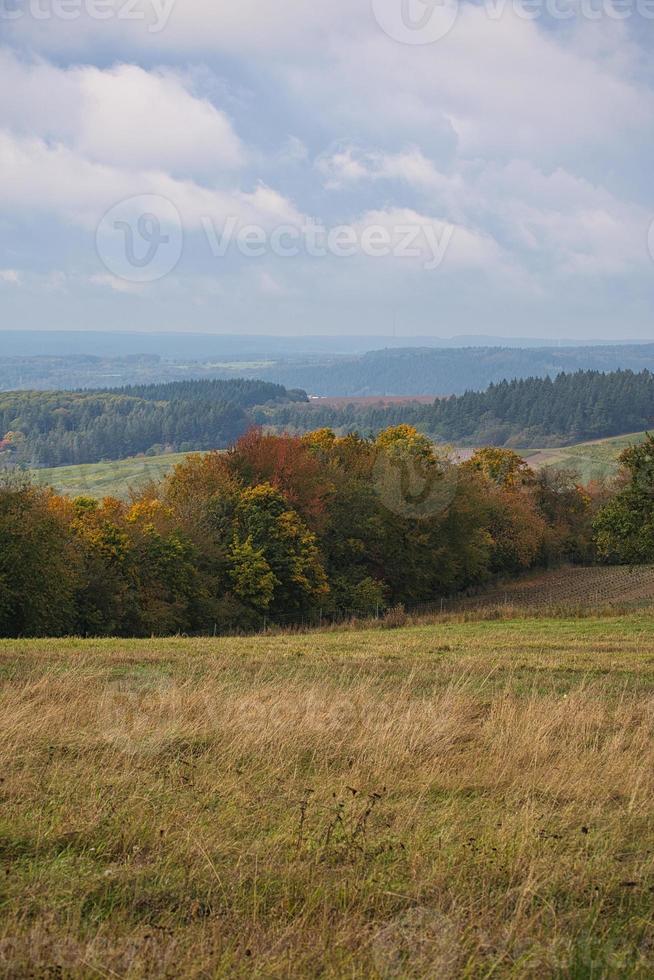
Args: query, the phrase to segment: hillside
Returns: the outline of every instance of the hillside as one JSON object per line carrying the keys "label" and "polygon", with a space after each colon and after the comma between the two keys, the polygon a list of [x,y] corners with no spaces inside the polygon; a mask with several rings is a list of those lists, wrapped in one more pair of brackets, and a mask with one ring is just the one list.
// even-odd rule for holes
{"label": "hillside", "polygon": [[153,456],[142,456],[127,458],[123,460],[81,465],[38,469],[30,471],[34,482],[42,486],[51,486],[59,492],[73,496],[86,495],[99,498],[110,496],[127,499],[130,489],[137,489],[151,481],[160,481],[176,464],[181,462],[187,457],[187,453],[172,453]]}
{"label": "hillside", "polygon": [[5,641],[0,644],[6,737],[0,750],[3,801],[0,858],[3,888],[0,970],[5,976],[126,977],[232,976],[299,977],[649,977],[654,971],[654,859],[653,618],[646,616],[610,619],[444,622],[419,628],[226,639]]}
{"label": "hillside", "polygon": [[536,610],[564,614],[572,609],[651,608],[654,601],[654,566],[582,566],[576,565],[534,572],[499,584],[476,595],[447,603],[444,608],[457,611],[470,610],[478,611],[497,608],[518,611],[527,614]]}
{"label": "hillside", "polygon": [[533,468],[540,469],[546,466],[553,466],[571,468],[580,474],[582,482],[586,484],[592,480],[613,476],[618,470],[618,458],[623,450],[644,440],[645,431],[632,434],[576,444],[571,446],[552,449],[526,450],[522,453]]}
{"label": "hillside", "polygon": [[139,385],[95,391],[19,391],[0,393],[0,466],[42,468],[83,465],[144,455],[150,456],[227,448],[254,426],[280,433],[303,433],[329,427],[340,435],[355,433],[366,436],[403,423],[414,427],[434,442],[466,447],[489,445],[516,448],[560,447],[646,429],[654,422],[654,375],[647,370],[636,373],[626,370],[608,373],[585,371],[551,377],[505,380],[482,391],[440,399],[378,398],[310,400],[303,389],[289,389],[269,382],[244,379],[211,380]]}

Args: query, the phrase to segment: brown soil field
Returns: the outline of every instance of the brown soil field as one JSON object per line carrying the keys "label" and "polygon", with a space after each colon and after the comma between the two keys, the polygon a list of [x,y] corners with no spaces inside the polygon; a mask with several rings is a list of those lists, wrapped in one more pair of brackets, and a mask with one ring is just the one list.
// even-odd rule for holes
{"label": "brown soil field", "polygon": [[573,606],[591,609],[614,605],[641,607],[654,606],[654,566],[620,567],[598,567],[567,566],[554,570],[532,574],[523,578],[497,586],[482,594],[457,601],[456,607],[477,608],[505,604],[516,607],[540,608],[552,606]]}
{"label": "brown soil field", "polygon": [[353,405],[361,407],[397,405],[414,403],[425,404],[431,404],[437,399],[446,396],[438,395],[414,396],[377,396],[362,397],[347,396],[331,397],[311,397],[311,404],[338,409]]}

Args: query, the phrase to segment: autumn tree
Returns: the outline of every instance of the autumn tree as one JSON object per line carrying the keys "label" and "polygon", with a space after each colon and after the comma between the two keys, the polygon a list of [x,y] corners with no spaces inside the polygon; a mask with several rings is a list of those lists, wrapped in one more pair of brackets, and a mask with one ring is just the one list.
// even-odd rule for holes
{"label": "autumn tree", "polygon": [[252,429],[238,441],[228,455],[228,463],[230,470],[238,480],[249,486],[266,483],[279,490],[289,504],[297,511],[313,530],[322,530],[325,525],[326,502],[332,490],[327,470],[312,450],[312,441],[289,435],[268,435],[257,429]]}
{"label": "autumn tree", "polygon": [[492,447],[485,447],[474,452],[466,466],[481,473],[487,480],[504,489],[514,490],[534,482],[535,475],[524,459],[511,449]]}

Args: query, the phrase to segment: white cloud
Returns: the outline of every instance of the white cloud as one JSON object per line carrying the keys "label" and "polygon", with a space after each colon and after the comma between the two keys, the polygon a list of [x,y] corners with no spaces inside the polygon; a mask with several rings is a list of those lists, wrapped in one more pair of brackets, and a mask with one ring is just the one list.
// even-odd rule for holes
{"label": "white cloud", "polygon": [[203,219],[207,218],[218,226],[234,215],[241,223],[253,223],[271,227],[280,222],[300,223],[302,218],[292,204],[274,190],[262,184],[248,193],[238,189],[221,190],[203,186],[192,180],[181,180],[159,171],[131,171],[91,161],[78,152],[60,144],[53,146],[38,138],[19,138],[6,131],[0,131],[0,206],[8,213],[45,213],[93,230],[106,211],[117,203],[137,195],[158,195],[172,202],[179,211],[186,228],[193,231],[201,228]]}
{"label": "white cloud", "polygon": [[419,132],[421,144],[455,145],[459,155],[510,158],[517,155],[535,155],[553,161],[595,151],[629,134],[635,136],[647,126],[653,109],[652,93],[639,82],[632,61],[617,60],[603,49],[590,52],[582,41],[593,26],[586,20],[572,37],[518,17],[509,2],[499,20],[489,20],[485,4],[461,3],[459,19],[449,35],[433,45],[416,47],[395,43],[373,26],[364,39],[344,35],[339,44],[327,44],[315,61],[290,61],[281,71],[294,96],[310,103],[323,120],[328,119],[334,128],[376,141],[413,142]]}
{"label": "white cloud", "polygon": [[287,297],[292,293],[279,279],[269,272],[263,271],[259,277],[259,288],[262,294],[273,297]]}
{"label": "white cloud", "polygon": [[167,21],[152,0],[139,0],[130,18],[123,17],[125,0],[112,0],[117,15],[103,22],[90,20],[36,22],[26,17],[9,25],[17,43],[22,37],[38,50],[88,51],[99,45],[111,45],[138,58],[141,52],[157,52],[161,57],[204,58],[220,55],[257,60],[257,70],[281,81],[308,106],[337,123],[372,135],[376,130],[406,134],[417,126],[454,130],[461,152],[510,154],[597,145],[600,140],[647,125],[651,114],[651,94],[637,84],[639,51],[628,39],[626,25],[606,17],[599,24],[581,15],[565,29],[547,30],[543,18],[532,22],[519,14],[514,3],[460,3],[457,21],[450,33],[435,44],[419,47],[393,42],[376,22],[370,0],[333,0],[329,3],[310,4],[303,0],[241,0],[237,3],[217,3],[213,0],[177,0]]}
{"label": "white cloud", "polygon": [[316,161],[316,168],[322,176],[327,189],[334,190],[367,181],[398,181],[423,193],[428,193],[431,199],[450,200],[465,190],[464,181],[459,174],[448,175],[438,170],[433,162],[416,146],[410,146],[396,153],[384,152],[380,150],[364,150],[352,144],[343,144],[321,155]]}
{"label": "white cloud", "polygon": [[209,102],[194,95],[183,76],[171,71],[146,71],[135,65],[120,65],[104,70],[89,66],[61,69],[45,62],[22,62],[6,50],[0,53],[0,125],[20,135],[37,135],[54,142],[62,142],[92,161],[137,169],[154,168],[181,175],[218,175],[239,168],[244,163],[245,151],[227,116]]}
{"label": "white cloud", "polygon": [[[565,276],[583,275],[620,274],[649,262],[646,244],[647,230],[651,217],[646,209],[620,200],[606,190],[559,167],[547,174],[525,161],[513,160],[506,164],[471,164],[461,161],[453,175],[442,174],[417,147],[393,154],[346,145],[321,156],[316,164],[329,189],[338,189],[365,181],[400,180],[433,206],[438,205],[444,219],[482,228],[490,222],[504,245],[504,261],[510,251],[518,263],[521,251],[528,257],[537,255],[544,270]],[[486,247],[480,251],[478,234],[471,254],[483,255],[484,262],[493,262],[499,257]],[[457,241],[462,245],[465,228],[457,233]],[[492,240],[486,235],[485,244]]]}
{"label": "white cloud", "polygon": [[648,269],[647,228],[651,218],[647,209],[619,199],[605,189],[560,168],[547,174],[523,161],[512,161],[509,165],[487,167],[468,190],[468,205],[492,214],[516,253],[537,256],[545,271],[553,271],[557,276],[592,275],[621,275],[639,269]]}
{"label": "white cloud", "polygon": [[217,3],[213,0],[101,0],[112,14],[101,21],[89,15],[92,1],[78,2],[78,15],[65,20],[54,17],[39,21],[27,15],[8,22],[15,42],[26,42],[47,51],[72,51],[87,47],[100,39],[139,49],[192,52],[275,53],[306,52],[307,42],[315,48],[331,33],[361,24],[363,29],[370,27],[371,13],[364,0],[334,0],[329,4],[307,5],[306,0],[241,0],[237,3]]}
{"label": "white cloud", "polygon": [[246,152],[226,116],[206,101],[196,98],[185,86],[180,75],[167,71],[147,72],[136,66],[122,65],[105,71],[91,67],[75,67],[65,70],[44,62],[22,63],[6,51],[0,54],[0,203],[7,214],[51,214],[66,222],[94,229],[106,211],[119,202],[139,195],[157,195],[175,203],[187,230],[199,230],[205,218],[219,227],[231,216],[243,223],[256,223],[268,228],[282,221],[301,222],[301,215],[285,197],[258,180],[251,189],[241,190],[232,171],[244,162]]}
{"label": "white cloud", "polygon": [[129,282],[122,278],[109,274],[97,274],[89,277],[88,280],[91,285],[103,288],[106,288],[118,293],[133,294],[143,293],[147,288],[147,284]]}
{"label": "white cloud", "polygon": [[14,269],[0,269],[0,282],[11,285],[19,285],[21,282],[21,275],[19,271]]}

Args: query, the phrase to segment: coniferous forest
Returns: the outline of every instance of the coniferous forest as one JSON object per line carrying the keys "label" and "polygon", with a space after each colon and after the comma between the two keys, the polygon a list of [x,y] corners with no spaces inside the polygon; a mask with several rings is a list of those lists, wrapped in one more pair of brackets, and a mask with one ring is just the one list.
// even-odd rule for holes
{"label": "coniferous forest", "polygon": [[342,434],[354,432],[365,435],[377,433],[390,426],[407,423],[436,441],[472,446],[493,445],[520,448],[556,446],[644,430],[654,424],[654,377],[652,373],[582,371],[550,378],[503,381],[484,390],[438,400],[431,404],[362,405],[355,403],[339,409],[308,401],[305,391],[287,389],[271,383],[247,380],[190,381],[81,392],[0,392],[0,458],[6,464],[33,467],[62,466],[119,459],[143,453],[183,452],[225,448],[243,435],[253,423],[280,432],[305,432],[327,426]]}
{"label": "coniferous forest", "polygon": [[0,393],[0,456],[6,463],[28,466],[63,466],[119,459],[139,454],[224,448],[236,440],[251,424],[249,410],[256,405],[306,399],[304,392],[289,392],[277,384],[248,380],[213,380],[180,382],[108,390],[76,392],[39,392],[35,391]]}
{"label": "coniferous forest", "polygon": [[361,405],[354,402],[341,408],[326,407],[319,402],[298,406],[281,406],[271,411],[257,411],[254,418],[301,432],[321,426],[330,426],[342,431],[377,432],[388,426],[404,422],[415,426],[435,440],[465,445],[504,445],[524,448],[562,445],[644,430],[654,423],[654,374],[646,370],[639,373],[626,370],[613,372],[581,371],[571,374],[562,373],[555,378],[533,378],[505,381],[492,385],[484,392],[470,391],[462,395],[437,400],[432,404]]}

